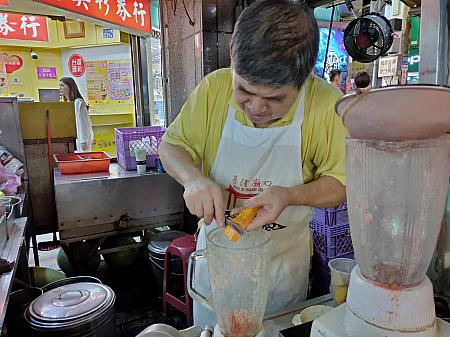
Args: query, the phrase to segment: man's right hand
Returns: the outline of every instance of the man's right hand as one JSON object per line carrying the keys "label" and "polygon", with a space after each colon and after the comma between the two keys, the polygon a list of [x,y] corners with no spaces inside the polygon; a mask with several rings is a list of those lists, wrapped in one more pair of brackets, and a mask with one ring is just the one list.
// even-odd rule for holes
{"label": "man's right hand", "polygon": [[190,212],[200,218],[204,218],[204,222],[207,224],[211,223],[214,218],[217,222],[219,227],[224,227],[225,225],[224,209],[223,205],[222,188],[216,183],[202,175],[200,175],[193,180],[186,183],[185,184],[184,198],[187,206]]}

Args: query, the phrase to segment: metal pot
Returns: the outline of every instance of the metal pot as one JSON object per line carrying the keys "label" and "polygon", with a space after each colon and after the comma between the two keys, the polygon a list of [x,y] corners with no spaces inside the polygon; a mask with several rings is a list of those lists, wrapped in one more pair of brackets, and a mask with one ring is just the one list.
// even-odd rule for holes
{"label": "metal pot", "polygon": [[43,294],[42,289],[33,287],[31,288],[27,288],[15,291],[10,294],[6,316],[5,320],[8,331],[8,336],[13,337],[20,337],[24,336],[24,312],[32,302],[34,300]]}
{"label": "metal pot", "polygon": [[90,276],[76,276],[74,277],[70,277],[59,280],[49,283],[41,288],[44,293],[56,288],[62,286],[75,283],[79,283],[84,282],[102,284],[102,282],[97,278]]}
{"label": "metal pot", "polygon": [[[25,319],[27,323],[29,331],[28,335],[32,337],[116,337],[115,324],[115,311],[114,307],[115,295],[111,288],[100,283],[88,282],[67,283],[71,280],[66,280],[66,284],[55,287],[46,287],[47,291],[31,303],[25,313]],[[53,283],[53,285],[58,282],[65,283],[61,280]]]}
{"label": "metal pot", "polygon": [[[163,289],[164,262],[165,256],[165,252],[172,242],[174,240],[187,234],[181,231],[172,230],[156,233],[158,234],[153,235],[148,245],[148,250],[150,265],[155,283],[156,287],[155,291],[158,295],[158,297],[162,297]],[[173,256],[170,264],[171,284],[174,288],[169,291],[173,294],[181,296],[184,292],[184,281],[182,261],[180,257]]]}

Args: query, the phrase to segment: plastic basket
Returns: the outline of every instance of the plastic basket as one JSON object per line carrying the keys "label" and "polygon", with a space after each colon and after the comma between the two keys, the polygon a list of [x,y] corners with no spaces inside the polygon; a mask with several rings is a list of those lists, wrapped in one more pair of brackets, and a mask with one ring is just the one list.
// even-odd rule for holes
{"label": "plastic basket", "polygon": [[310,223],[310,226],[313,231],[313,243],[314,251],[319,253],[329,258],[338,257],[353,252],[353,248],[352,243],[349,224],[343,224],[331,227],[317,222],[312,219]]}
{"label": "plastic basket", "polygon": [[110,163],[110,157],[104,152],[85,152],[81,153],[53,154],[55,161],[58,165],[61,174],[75,174],[88,173],[108,171]]}
{"label": "plastic basket", "polygon": [[136,170],[136,162],[134,152],[137,149],[144,149],[147,153],[147,159],[146,161],[147,167],[156,167],[156,158],[158,158],[158,148],[162,138],[166,130],[164,127],[158,126],[143,126],[145,127],[127,128],[115,128],[115,136],[117,160],[120,166],[126,170]]}
{"label": "plastic basket", "polygon": [[347,209],[347,203],[343,203],[337,207],[333,208],[314,208],[313,213],[312,220],[318,223],[331,227],[347,224],[345,225],[349,224]]}

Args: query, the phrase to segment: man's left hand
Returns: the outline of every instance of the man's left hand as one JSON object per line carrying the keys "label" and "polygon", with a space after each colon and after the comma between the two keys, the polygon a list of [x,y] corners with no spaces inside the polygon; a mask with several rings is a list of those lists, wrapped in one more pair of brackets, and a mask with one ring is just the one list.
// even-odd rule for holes
{"label": "man's left hand", "polygon": [[257,229],[262,226],[268,224],[275,222],[276,220],[284,210],[284,209],[290,205],[290,194],[288,188],[277,186],[272,186],[262,193],[250,199],[246,200],[243,204],[243,208],[237,210],[233,210],[232,214],[240,213],[237,212],[245,208],[257,207],[260,208],[256,216],[247,228],[249,231]]}

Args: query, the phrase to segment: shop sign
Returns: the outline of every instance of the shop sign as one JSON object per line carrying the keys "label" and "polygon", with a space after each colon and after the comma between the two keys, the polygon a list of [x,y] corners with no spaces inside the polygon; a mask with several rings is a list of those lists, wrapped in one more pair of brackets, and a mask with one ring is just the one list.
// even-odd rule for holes
{"label": "shop sign", "polygon": [[8,0],[0,0],[0,6],[8,6]]}
{"label": "shop sign", "polygon": [[37,67],[38,79],[57,79],[57,75],[56,68],[52,67]]}
{"label": "shop sign", "polygon": [[419,49],[411,49],[409,54],[408,61],[408,72],[413,73],[414,73],[419,71],[420,55]]}
{"label": "shop sign", "polygon": [[151,37],[159,40],[160,38],[161,40],[161,34],[159,30],[153,29],[152,28]]}
{"label": "shop sign", "polygon": [[28,40],[45,42],[49,42],[49,37],[47,23],[47,18],[43,16],[19,14],[13,13],[0,12],[0,38],[12,40]]}
{"label": "shop sign", "polygon": [[113,29],[108,28],[104,28],[102,31],[103,40],[104,39],[113,39],[114,37],[114,33]]}
{"label": "shop sign", "polygon": [[81,77],[85,72],[86,68],[86,64],[84,59],[81,55],[77,54],[74,54],[70,56],[68,63],[68,67],[71,74],[76,77]]}
{"label": "shop sign", "polygon": [[35,0],[35,1],[53,6],[97,19],[144,32],[150,34],[151,30],[150,0],[63,0]]}
{"label": "shop sign", "polygon": [[390,57],[386,57],[380,58],[379,64],[378,77],[388,77],[395,76],[397,75],[398,67],[398,63],[399,59],[398,56],[394,56]]}

